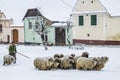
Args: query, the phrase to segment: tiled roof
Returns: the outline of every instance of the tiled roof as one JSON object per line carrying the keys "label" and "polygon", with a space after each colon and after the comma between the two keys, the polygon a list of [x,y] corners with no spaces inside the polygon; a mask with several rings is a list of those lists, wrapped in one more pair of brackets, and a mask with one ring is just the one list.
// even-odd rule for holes
{"label": "tiled roof", "polygon": [[28,9],[23,19],[23,21],[25,17],[29,17],[36,16],[42,16],[42,15],[37,8],[32,8],[34,9]]}

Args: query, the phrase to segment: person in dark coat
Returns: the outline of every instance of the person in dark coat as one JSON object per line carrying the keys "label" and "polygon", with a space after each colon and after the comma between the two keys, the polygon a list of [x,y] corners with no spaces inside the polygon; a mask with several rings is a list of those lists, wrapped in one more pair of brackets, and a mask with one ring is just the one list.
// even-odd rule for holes
{"label": "person in dark coat", "polygon": [[16,46],[14,41],[12,41],[10,46],[9,47],[9,55],[13,56],[15,58],[15,62],[13,63],[16,63],[16,52],[17,54]]}

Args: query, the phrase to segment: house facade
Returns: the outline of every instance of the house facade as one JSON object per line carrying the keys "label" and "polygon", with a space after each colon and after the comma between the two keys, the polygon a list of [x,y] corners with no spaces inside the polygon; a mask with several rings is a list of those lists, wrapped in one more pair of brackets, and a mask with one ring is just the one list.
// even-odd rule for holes
{"label": "house facade", "polygon": [[73,23],[74,27],[72,28],[73,36],[73,44],[79,43],[88,44],[111,44],[115,45],[120,44],[120,16],[111,16],[111,15],[105,7],[101,2],[100,0],[77,0],[76,5],[75,5],[71,14],[73,21]]}
{"label": "house facade", "polygon": [[[54,23],[50,26],[52,27],[49,27],[49,32],[48,33],[50,41],[53,41],[51,42],[55,45],[61,45],[62,46],[67,45],[71,45],[72,43],[72,27],[67,25],[67,22],[57,22],[59,23]],[[52,38],[49,36],[54,36]]]}
{"label": "house facade", "polygon": [[23,34],[24,36],[24,30],[23,26],[12,26],[13,24],[13,19],[10,19],[6,18],[5,14],[4,13],[0,11],[0,42],[3,43],[9,43],[14,40],[15,42],[20,43],[24,43],[24,39]]}
{"label": "house facade", "polygon": [[[37,44],[35,43],[40,44],[42,43],[42,38],[41,37],[42,33],[41,33],[43,26],[44,24],[45,26],[46,35],[43,37],[47,37],[46,38],[47,43],[49,39],[48,34],[47,30],[48,32],[48,28],[52,23],[53,22],[43,16],[39,11],[37,8],[32,8],[34,9],[28,9],[23,19],[24,27],[24,40],[25,44]],[[36,31],[37,30],[39,31]]]}
{"label": "house facade", "polygon": [[[44,37],[46,38],[45,42],[46,40],[48,44],[56,45],[60,46],[61,44],[61,46],[70,44],[72,41],[71,35],[69,36],[68,34],[73,34],[71,33],[71,29],[70,27],[68,31],[67,25],[66,22],[64,26],[61,22],[60,24],[59,21],[52,21],[48,19],[41,14],[37,8],[32,8],[34,9],[28,9],[23,19],[24,25],[24,40],[25,44],[41,44],[43,43],[41,35],[42,35],[41,30],[42,32],[42,25],[44,25],[44,21],[46,23],[45,27],[46,35]],[[40,32],[35,31],[37,30]],[[40,28],[37,28],[38,27]]]}

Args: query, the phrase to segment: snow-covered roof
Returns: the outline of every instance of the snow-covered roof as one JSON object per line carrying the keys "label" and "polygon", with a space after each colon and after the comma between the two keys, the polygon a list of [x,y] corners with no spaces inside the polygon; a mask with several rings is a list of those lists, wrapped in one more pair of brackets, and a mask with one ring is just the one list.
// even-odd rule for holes
{"label": "snow-covered roof", "polygon": [[65,23],[54,23],[50,26],[59,27],[64,27],[68,25]]}
{"label": "snow-covered roof", "polygon": [[89,12],[85,11],[83,12],[74,12],[70,13],[73,15],[76,14],[74,15],[79,14],[87,14],[100,13],[106,13],[106,11],[93,11]]}

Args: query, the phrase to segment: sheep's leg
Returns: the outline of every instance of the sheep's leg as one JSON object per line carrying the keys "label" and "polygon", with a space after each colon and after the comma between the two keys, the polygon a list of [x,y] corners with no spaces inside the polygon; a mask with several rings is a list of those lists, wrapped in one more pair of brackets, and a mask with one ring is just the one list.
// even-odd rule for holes
{"label": "sheep's leg", "polygon": [[2,64],[5,65],[5,62]]}

